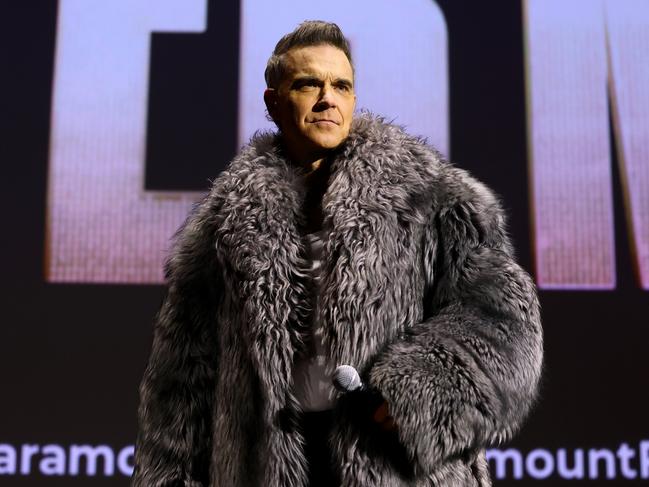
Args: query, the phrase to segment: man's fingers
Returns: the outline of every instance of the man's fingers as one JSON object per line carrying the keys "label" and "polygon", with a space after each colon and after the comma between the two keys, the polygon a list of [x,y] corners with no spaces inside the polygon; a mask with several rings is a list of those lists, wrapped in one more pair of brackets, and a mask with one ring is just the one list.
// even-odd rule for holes
{"label": "man's fingers", "polygon": [[396,430],[397,426],[394,420],[390,415],[385,421],[380,424],[381,428],[385,431],[392,431]]}
{"label": "man's fingers", "polygon": [[388,418],[389,418],[388,405],[386,401],[384,401],[376,410],[373,417],[375,422],[382,423]]}

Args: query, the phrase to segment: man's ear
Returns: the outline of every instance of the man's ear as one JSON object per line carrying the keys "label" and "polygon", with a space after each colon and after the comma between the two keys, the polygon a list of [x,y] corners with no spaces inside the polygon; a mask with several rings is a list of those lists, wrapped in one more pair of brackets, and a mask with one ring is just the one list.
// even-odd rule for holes
{"label": "man's ear", "polygon": [[263,95],[264,100],[268,113],[273,120],[273,121],[277,121],[277,91],[272,88],[266,88]]}

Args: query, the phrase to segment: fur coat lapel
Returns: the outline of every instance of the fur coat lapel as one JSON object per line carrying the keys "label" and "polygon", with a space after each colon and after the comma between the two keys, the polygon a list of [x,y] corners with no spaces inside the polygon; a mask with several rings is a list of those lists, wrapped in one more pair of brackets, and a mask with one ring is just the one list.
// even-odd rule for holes
{"label": "fur coat lapel", "polygon": [[[246,332],[252,356],[269,399],[268,420],[291,400],[291,371],[295,355],[302,352],[308,339],[311,316],[325,329],[325,339],[333,364],[347,363],[362,368],[379,347],[405,325],[390,322],[398,310],[386,310],[383,304],[394,300],[395,296],[386,296],[394,283],[390,280],[401,279],[400,255],[420,234],[417,226],[431,209],[429,194],[439,161],[433,152],[422,158],[413,158],[411,148],[392,139],[403,139],[405,133],[369,115],[362,115],[355,120],[347,142],[332,157],[328,188],[323,198],[324,227],[328,232],[323,258],[323,277],[317,292],[321,305],[314,311],[310,297],[312,284],[306,271],[303,203],[305,195],[303,180],[304,170],[284,159],[276,134],[259,134],[222,175],[222,204],[217,232],[217,247],[226,272],[234,272],[241,283],[240,296],[244,303]],[[421,310],[411,310],[408,321],[417,322],[421,317]]]}

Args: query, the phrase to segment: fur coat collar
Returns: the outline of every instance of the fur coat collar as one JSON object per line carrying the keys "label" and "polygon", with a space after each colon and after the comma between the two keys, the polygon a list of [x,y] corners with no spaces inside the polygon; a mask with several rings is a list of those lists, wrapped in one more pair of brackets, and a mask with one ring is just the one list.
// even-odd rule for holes
{"label": "fur coat collar", "polygon": [[[361,370],[381,346],[404,327],[421,319],[421,310],[412,309],[399,323],[390,322],[391,313],[378,320],[372,313],[385,299],[394,269],[389,267],[400,261],[400,240],[411,226],[423,224],[432,210],[431,191],[442,162],[436,152],[423,146],[423,141],[408,136],[399,128],[369,114],[364,114],[354,120],[350,134],[343,146],[330,156],[331,169],[328,188],[322,200],[323,228],[328,231],[323,254],[324,279],[319,290],[324,316],[315,317],[317,322],[332,324],[324,329],[324,340],[333,364],[351,364]],[[304,170],[285,159],[277,134],[266,133],[254,137],[251,143],[221,176],[216,188],[222,201],[216,237],[220,260],[227,262],[242,284],[251,352],[260,370],[265,390],[272,391],[269,405],[274,410],[281,408],[290,389],[292,362],[308,340],[312,308],[309,296],[310,284],[306,273],[303,202],[305,197]]]}

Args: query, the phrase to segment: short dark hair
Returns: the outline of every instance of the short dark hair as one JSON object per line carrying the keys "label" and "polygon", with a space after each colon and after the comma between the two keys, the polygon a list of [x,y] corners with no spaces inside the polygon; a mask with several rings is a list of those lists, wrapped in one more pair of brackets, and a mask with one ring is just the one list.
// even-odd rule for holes
{"label": "short dark hair", "polygon": [[283,55],[293,48],[313,46],[325,44],[331,45],[343,51],[352,67],[352,73],[354,69],[349,44],[338,25],[334,23],[316,20],[302,22],[294,31],[283,36],[278,42],[272,54],[267,63],[265,71],[265,77],[267,88],[277,88],[284,74],[285,67],[283,61]]}

